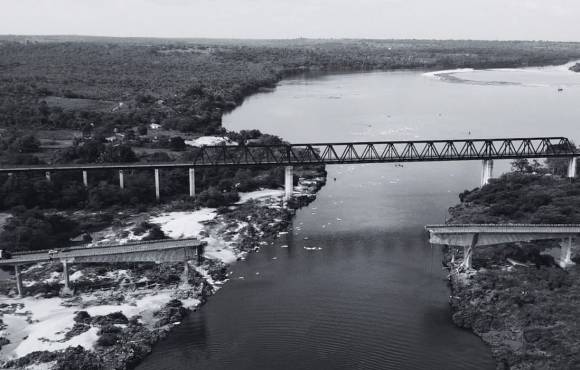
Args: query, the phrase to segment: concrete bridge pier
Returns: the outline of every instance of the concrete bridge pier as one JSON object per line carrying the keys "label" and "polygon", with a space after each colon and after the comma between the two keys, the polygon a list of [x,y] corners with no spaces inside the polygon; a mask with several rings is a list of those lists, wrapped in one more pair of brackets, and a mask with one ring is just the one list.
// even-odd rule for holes
{"label": "concrete bridge pier", "polygon": [[155,177],[155,184],[156,198],[158,202],[160,199],[160,180],[159,169],[157,168],[154,169]]}
{"label": "concrete bridge pier", "polygon": [[120,189],[124,189],[124,170],[119,170],[119,183]]}
{"label": "concrete bridge pier", "polygon": [[570,266],[574,264],[575,263],[571,260],[572,244],[572,237],[570,237],[566,240],[561,241],[561,251],[559,263],[560,267],[565,268]]}
{"label": "concrete bridge pier", "polygon": [[202,264],[203,262],[204,256],[205,244],[201,244],[196,247],[196,252],[197,262],[198,266]]}
{"label": "concrete bridge pier", "polygon": [[474,235],[473,233],[471,244],[468,246],[464,246],[464,254],[463,259],[462,266],[465,270],[469,270],[472,269],[472,263],[473,251],[474,249],[477,245],[479,237],[479,233],[475,233]]}
{"label": "concrete bridge pier", "polygon": [[72,290],[70,286],[70,280],[69,265],[67,260],[65,259],[66,260],[62,260],[63,270],[64,286],[62,290],[61,291],[61,295],[72,295]]}
{"label": "concrete bridge pier", "polygon": [[482,187],[488,184],[490,179],[493,177],[493,166],[494,164],[492,159],[486,159],[482,161],[482,166],[481,185]]}
{"label": "concrete bridge pier", "polygon": [[573,158],[570,158],[568,166],[568,173],[567,177],[571,179],[573,179],[576,177],[577,159],[576,157],[571,157]]}
{"label": "concrete bridge pier", "polygon": [[189,168],[189,193],[190,197],[194,197],[195,195],[195,169],[193,168]]}
{"label": "concrete bridge pier", "polygon": [[88,187],[88,172],[85,170],[82,171],[83,179],[83,183],[85,187]]}
{"label": "concrete bridge pier", "polygon": [[466,270],[470,270],[472,267],[472,262],[473,248],[470,246],[464,246],[464,256],[462,264],[462,267]]}
{"label": "concrete bridge pier", "polygon": [[14,267],[15,271],[15,275],[17,290],[19,297],[23,297],[24,293],[23,290],[23,286],[22,279],[20,271],[20,267],[19,265],[15,265]]}
{"label": "concrete bridge pier", "polygon": [[187,283],[190,273],[190,267],[189,262],[187,258],[185,258],[184,261],[184,268],[182,280],[185,283]]}
{"label": "concrete bridge pier", "polygon": [[284,200],[288,200],[292,197],[293,193],[293,166],[286,166],[285,169],[285,189]]}

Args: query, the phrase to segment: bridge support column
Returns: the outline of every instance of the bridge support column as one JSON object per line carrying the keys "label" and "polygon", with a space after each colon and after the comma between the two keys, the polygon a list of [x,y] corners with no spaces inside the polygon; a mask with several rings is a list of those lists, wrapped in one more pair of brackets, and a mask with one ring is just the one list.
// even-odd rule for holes
{"label": "bridge support column", "polygon": [[198,266],[202,264],[203,263],[205,246],[204,244],[201,244],[196,247],[196,252],[197,262]]}
{"label": "bridge support column", "polygon": [[119,170],[119,183],[120,189],[124,189],[124,170]]}
{"label": "bridge support column", "polygon": [[472,258],[474,249],[476,246],[478,241],[479,235],[480,234],[477,233],[473,234],[472,241],[470,246],[464,246],[464,253],[462,266],[465,270],[469,270],[472,269]]}
{"label": "bridge support column", "polygon": [[293,166],[286,166],[285,169],[285,189],[284,200],[288,200],[292,197],[293,193]]}
{"label": "bridge support column", "polygon": [[487,160],[483,160],[482,169],[481,181],[481,185],[482,187],[488,184],[490,179],[493,177],[493,164],[494,166],[493,160],[489,159],[485,159]]}
{"label": "bridge support column", "polygon": [[72,294],[72,290],[70,287],[70,278],[68,261],[66,260],[62,260],[63,270],[64,286],[61,292],[62,295],[70,295]]}
{"label": "bridge support column", "polygon": [[190,275],[190,267],[189,262],[187,256],[187,252],[185,248],[184,249],[184,269],[183,273],[182,280],[183,283],[187,283]]}
{"label": "bridge support column", "polygon": [[186,258],[186,260],[184,260],[184,274],[185,280],[186,282],[190,273],[190,269],[189,262]]}
{"label": "bridge support column", "polygon": [[83,183],[85,187],[88,187],[88,172],[85,170],[82,171],[83,179]]}
{"label": "bridge support column", "polygon": [[51,182],[51,173],[50,171],[46,171],[45,174],[45,176],[48,182]]}
{"label": "bridge support column", "polygon": [[14,267],[15,271],[15,275],[17,290],[19,297],[23,297],[24,293],[23,288],[22,279],[20,271],[20,267],[19,265],[15,265]]}
{"label": "bridge support column", "polygon": [[572,237],[570,237],[566,240],[563,240],[561,244],[561,252],[559,264],[562,268],[565,268],[569,266],[574,264],[571,259],[572,245]]}
{"label": "bridge support column", "polygon": [[155,184],[156,198],[159,202],[160,198],[160,184],[159,169],[157,168],[154,169],[155,177]]}
{"label": "bridge support column", "polygon": [[577,159],[576,157],[572,157],[574,158],[570,158],[568,166],[568,178],[573,179],[576,177]]}
{"label": "bridge support column", "polygon": [[195,195],[195,169],[193,168],[189,168],[189,193],[190,197],[194,197]]}
{"label": "bridge support column", "polygon": [[464,257],[462,265],[462,267],[468,270],[472,268],[472,260],[473,248],[470,246],[464,246]]}

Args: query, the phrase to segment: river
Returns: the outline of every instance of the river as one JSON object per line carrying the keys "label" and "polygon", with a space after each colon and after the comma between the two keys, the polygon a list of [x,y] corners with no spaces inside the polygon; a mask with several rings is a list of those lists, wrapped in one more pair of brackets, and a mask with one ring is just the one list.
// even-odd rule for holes
{"label": "river", "polygon": [[[292,231],[274,246],[265,248],[233,266],[231,280],[197,312],[192,314],[161,343],[138,369],[494,369],[494,362],[486,346],[470,332],[457,328],[451,323],[445,275],[441,268],[439,249],[430,246],[423,228],[424,224],[445,222],[447,208],[458,202],[457,193],[480,184],[481,163],[475,162],[417,163],[396,167],[391,164],[328,166],[328,182],[311,205],[297,212]],[[273,92],[258,94],[247,99],[242,106],[224,117],[224,126],[231,130],[256,129],[278,135],[292,142],[462,138],[483,138],[513,136],[564,136],[580,140],[580,75],[569,72],[563,67],[510,70],[463,71],[448,75],[445,79],[418,72],[379,72],[299,77],[282,81]],[[496,164],[496,172],[509,169],[509,162]]]}

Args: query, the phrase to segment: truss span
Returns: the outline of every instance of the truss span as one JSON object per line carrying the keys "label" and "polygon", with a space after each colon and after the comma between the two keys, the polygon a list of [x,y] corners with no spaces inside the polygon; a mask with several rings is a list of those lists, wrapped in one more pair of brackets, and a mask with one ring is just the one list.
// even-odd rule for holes
{"label": "truss span", "polygon": [[395,141],[290,144],[256,145],[231,145],[207,146],[193,149],[191,162],[153,163],[76,164],[71,165],[0,167],[0,173],[28,172],[33,171],[56,171],[102,169],[177,168],[235,166],[277,166],[376,163],[450,161],[531,158],[566,157],[571,158],[577,155],[575,147],[566,137],[537,137],[531,138],[467,139],[459,140]]}

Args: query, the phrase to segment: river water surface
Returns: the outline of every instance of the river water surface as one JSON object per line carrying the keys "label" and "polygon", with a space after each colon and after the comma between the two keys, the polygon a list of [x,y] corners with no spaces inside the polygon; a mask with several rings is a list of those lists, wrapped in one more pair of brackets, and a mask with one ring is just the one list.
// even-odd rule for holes
{"label": "river water surface", "polygon": [[[446,283],[439,250],[430,246],[423,228],[425,224],[445,222],[447,208],[458,202],[458,192],[479,186],[481,163],[475,162],[407,163],[402,168],[387,164],[328,166],[328,183],[310,206],[297,212],[292,231],[274,246],[265,248],[233,266],[231,280],[197,312],[193,313],[162,342],[139,368],[148,369],[494,369],[494,363],[486,346],[470,332],[458,329],[451,323]],[[256,129],[278,135],[292,142],[363,141],[524,136],[563,136],[580,140],[580,76],[559,66],[544,69],[464,71],[443,79],[417,72],[380,72],[293,78],[281,82],[275,91],[250,97],[241,107],[224,117],[224,126],[231,130]],[[496,170],[506,170],[510,163],[497,163]]]}

